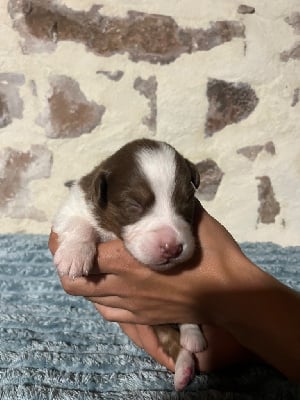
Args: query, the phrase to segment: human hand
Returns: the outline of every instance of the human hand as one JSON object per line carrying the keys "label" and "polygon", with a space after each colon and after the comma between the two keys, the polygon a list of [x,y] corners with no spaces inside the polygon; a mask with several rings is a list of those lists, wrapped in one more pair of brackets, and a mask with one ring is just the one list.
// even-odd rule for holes
{"label": "human hand", "polygon": [[[98,309],[107,320],[113,321],[142,324],[189,323],[202,323],[215,324],[219,316],[214,314],[219,297],[219,293],[231,288],[232,284],[236,283],[231,278],[233,268],[245,264],[246,259],[239,247],[222,225],[215,220],[199,206],[196,218],[197,235],[200,239],[201,247],[197,248],[193,258],[188,262],[163,273],[151,269],[140,263],[129,254],[120,240],[111,241],[100,245],[97,260],[93,272],[93,276],[79,278],[75,280],[65,276],[61,277],[63,288],[70,294],[85,296],[97,304]],[[50,238],[49,246],[54,251],[52,238]]]}
{"label": "human hand", "polygon": [[[168,273],[158,273],[140,264],[129,255],[120,241],[109,242],[101,245],[97,264],[93,272],[95,275],[74,280],[67,277],[61,277],[63,287],[69,294],[82,295],[93,301],[97,309],[106,319],[119,322],[124,332],[139,346],[143,348],[154,358],[169,369],[174,371],[174,361],[164,353],[152,328],[144,324],[184,322],[190,322],[201,323],[200,317],[205,323],[205,316],[208,315],[207,322],[212,318],[205,311],[205,307],[199,307],[200,295],[199,280],[203,281],[202,287],[205,292],[211,285],[217,286],[224,281],[223,274],[220,270],[224,260],[230,259],[229,254],[240,254],[239,248],[225,229],[207,214],[199,209],[198,214],[199,233],[201,238],[201,252],[197,252],[190,265],[182,266]],[[229,334],[222,329],[209,325],[202,325],[208,344],[208,350],[197,354],[198,367],[203,371],[208,371],[249,358],[250,353],[246,350]],[[56,236],[52,232],[49,242],[49,247],[53,254],[57,247]],[[106,275],[99,275],[100,271]],[[203,311],[199,314],[199,309]]]}

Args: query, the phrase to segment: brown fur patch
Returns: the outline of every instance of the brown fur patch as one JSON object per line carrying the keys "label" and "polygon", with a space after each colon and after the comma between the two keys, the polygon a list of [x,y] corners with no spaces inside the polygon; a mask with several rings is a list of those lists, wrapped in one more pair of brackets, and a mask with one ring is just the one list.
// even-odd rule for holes
{"label": "brown fur patch", "polygon": [[111,156],[104,161],[89,174],[84,177],[80,180],[80,185],[86,195],[86,200],[93,204],[94,212],[95,216],[102,228],[111,231],[121,238],[122,228],[127,225],[132,224],[142,217],[152,205],[154,201],[154,195],[137,163],[135,156],[140,149],[145,148],[154,149],[159,147],[158,143],[154,141],[145,139],[141,139],[128,143]]}
{"label": "brown fur patch", "polygon": [[180,343],[180,334],[178,330],[169,325],[160,325],[156,326],[153,326],[153,328],[159,340],[159,341],[163,348],[164,352],[172,358],[174,362],[177,360],[178,355],[181,348]]}
{"label": "brown fur patch", "polygon": [[[102,228],[111,231],[122,239],[122,231],[123,227],[136,222],[150,209],[155,200],[154,195],[148,182],[142,171],[139,167],[136,159],[136,155],[140,150],[145,149],[155,150],[161,146],[161,142],[145,139],[140,139],[129,143],[124,146],[111,156],[104,161],[91,172],[82,178],[79,183],[85,194],[87,201],[92,204],[95,216]],[[199,186],[199,174],[195,166],[190,162],[184,158],[174,149],[176,166],[175,188],[174,193],[171,194],[174,207],[177,213],[190,223],[192,223],[194,212],[194,188]]]}

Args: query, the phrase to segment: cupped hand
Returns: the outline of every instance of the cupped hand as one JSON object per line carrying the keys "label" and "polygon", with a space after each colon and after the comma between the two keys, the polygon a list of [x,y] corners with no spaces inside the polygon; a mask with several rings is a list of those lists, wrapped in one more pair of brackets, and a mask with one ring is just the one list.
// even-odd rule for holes
{"label": "cupped hand", "polygon": [[[96,308],[107,320],[119,322],[122,329],[137,345],[141,347],[161,364],[174,372],[174,362],[162,349],[153,330],[149,325],[171,323],[201,323],[208,343],[208,349],[196,356],[198,367],[203,371],[209,371],[236,362],[244,361],[251,358],[251,354],[245,349],[229,334],[222,329],[214,325],[217,319],[213,312],[214,294],[228,285],[230,278],[230,262],[236,263],[238,258],[244,258],[238,246],[227,231],[199,206],[197,216],[197,234],[201,239],[201,245],[190,262],[177,267],[166,273],[160,273],[152,270],[136,261],[125,249],[122,242],[118,240],[102,244],[98,248],[98,255],[92,276],[79,278],[74,280],[66,276],[61,277],[62,286],[66,292],[72,295],[84,296],[94,303]],[[49,247],[53,255],[58,247],[56,234],[52,232],[49,241]]]}
{"label": "cupped hand", "polygon": [[[218,293],[230,284],[230,268],[234,258],[244,257],[236,243],[225,229],[199,206],[196,220],[197,234],[200,238],[201,246],[198,246],[192,259],[165,272],[158,272],[140,263],[127,252],[122,241],[116,240],[101,244],[98,248],[98,256],[91,276],[73,279],[68,276],[62,276],[61,281],[66,293],[84,296],[97,304],[97,308],[107,320],[120,322],[152,325],[170,323],[215,323],[214,306]],[[50,238],[50,248],[53,253],[57,247]]]}

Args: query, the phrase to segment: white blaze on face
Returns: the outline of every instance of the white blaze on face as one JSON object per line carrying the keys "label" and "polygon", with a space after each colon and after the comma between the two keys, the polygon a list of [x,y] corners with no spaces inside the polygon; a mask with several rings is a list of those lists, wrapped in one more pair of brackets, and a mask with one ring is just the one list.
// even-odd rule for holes
{"label": "white blaze on face", "polygon": [[176,210],[172,202],[172,196],[175,188],[176,178],[175,180],[176,168],[175,153],[172,148],[165,144],[161,144],[156,148],[143,149],[137,153],[137,161],[141,170],[145,176],[146,182],[150,187],[155,197],[154,203],[150,210],[140,220],[133,224],[124,227],[123,236],[125,244],[128,249],[139,261],[150,266],[161,270],[170,268],[174,265],[189,259],[192,255],[194,250],[194,239],[192,233],[190,224],[184,220],[182,216],[176,214]]}

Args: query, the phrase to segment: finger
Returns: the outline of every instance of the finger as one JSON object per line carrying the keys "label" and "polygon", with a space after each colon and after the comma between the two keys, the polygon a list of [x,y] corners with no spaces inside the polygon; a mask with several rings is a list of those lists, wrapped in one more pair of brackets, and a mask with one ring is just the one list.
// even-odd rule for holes
{"label": "finger", "polygon": [[134,324],[121,323],[119,324],[122,330],[138,347],[143,348],[143,346],[142,342],[138,333],[137,326]]}
{"label": "finger", "polygon": [[60,276],[61,283],[65,292],[71,295],[76,296],[83,296],[88,298],[93,297],[103,297],[112,295],[115,293],[122,293],[122,284],[118,278],[113,275],[109,275],[104,274],[100,275],[96,275],[77,277],[74,279],[68,276],[69,275]]}
{"label": "finger", "polygon": [[175,368],[175,364],[172,358],[166,354],[159,341],[152,327],[147,325],[141,325],[139,324],[135,326],[137,330],[144,349],[147,353],[151,355],[156,361],[170,370],[174,372]]}
{"label": "finger", "polygon": [[53,256],[54,255],[59,245],[58,239],[58,235],[54,232],[53,233],[52,229],[48,240],[48,247]]}
{"label": "finger", "polygon": [[[94,304],[96,308],[100,313],[106,320],[111,322],[126,323],[133,323],[133,324],[137,323],[137,318],[135,314],[128,310],[120,308],[115,308],[98,304]],[[147,321],[145,320],[140,316],[138,320],[140,324],[147,324]]]}
{"label": "finger", "polygon": [[122,241],[118,240],[114,240],[104,243],[103,243],[98,246],[97,259],[97,264],[98,268],[101,273],[120,273],[125,269],[131,266],[131,263],[135,261],[125,248]]}
{"label": "finger", "polygon": [[118,296],[104,296],[98,297],[86,296],[85,298],[95,304],[96,304],[108,307],[115,308],[130,310],[125,299]]}
{"label": "finger", "polygon": [[97,267],[100,273],[109,274],[122,275],[127,274],[131,271],[138,272],[146,278],[150,272],[150,268],[141,263],[128,252],[121,240],[113,240],[99,245],[97,251],[98,249],[97,258]]}
{"label": "finger", "polygon": [[163,365],[170,370],[174,372],[175,365],[173,360],[164,352],[152,327],[147,325],[143,325],[129,324],[119,323],[124,333],[139,347],[143,349],[153,358],[159,363]]}

